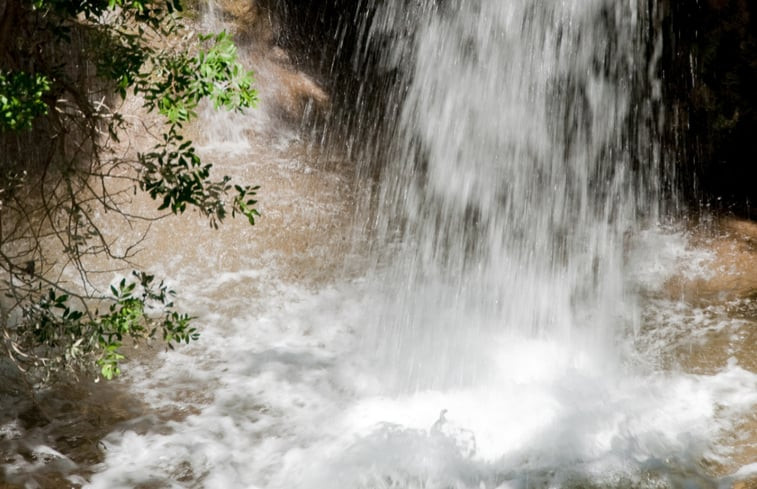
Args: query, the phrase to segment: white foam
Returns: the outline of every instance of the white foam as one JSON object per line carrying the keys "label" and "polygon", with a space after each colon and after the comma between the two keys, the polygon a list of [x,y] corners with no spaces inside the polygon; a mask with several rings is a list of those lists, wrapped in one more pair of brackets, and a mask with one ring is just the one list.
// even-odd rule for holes
{"label": "white foam", "polygon": [[[151,481],[171,487],[278,488],[379,487],[450,487],[471,488],[505,486],[521,487],[529,478],[555,481],[580,476],[599,481],[612,477],[637,478],[651,466],[661,473],[698,466],[700,459],[726,457],[727,453],[715,443],[741,413],[757,403],[757,376],[733,363],[711,376],[671,372],[627,373],[609,370],[570,345],[544,339],[504,338],[493,347],[502,354],[493,365],[497,373],[479,386],[397,394],[387,389],[364,356],[360,337],[378,299],[365,282],[335,287],[315,293],[281,285],[265,299],[266,309],[260,316],[224,318],[222,304],[197,350],[166,353],[165,363],[152,372],[131,372],[137,393],[160,406],[180,404],[201,409],[198,413],[146,432],[118,431],[106,437],[106,460],[87,488],[124,488]],[[442,433],[432,430],[443,408],[448,429]],[[186,389],[203,393],[209,402],[184,398]],[[185,474],[189,482],[176,482],[177,474]]]}
{"label": "white foam", "polygon": [[645,230],[634,236],[627,260],[629,264],[628,269],[629,277],[646,290],[653,291],[660,290],[673,270],[689,280],[699,278],[708,279],[715,273],[710,266],[714,259],[714,253],[710,250],[700,247],[695,247],[690,244],[690,236],[686,232],[658,227],[654,227]]}
{"label": "white foam", "polygon": [[[678,345],[683,333],[694,335],[734,326],[727,318],[677,302],[656,301],[644,311],[638,290],[657,291],[673,273],[706,277],[710,253],[690,247],[686,234],[653,227],[643,231],[634,220],[638,204],[657,197],[654,189],[636,189],[633,161],[613,161],[614,172],[604,172],[603,150],[623,140],[631,102],[616,78],[586,75],[606,31],[598,13],[609,1],[546,3],[523,0],[504,3],[460,3],[454,15],[419,10],[428,21],[418,35],[416,77],[400,122],[408,152],[395,154],[386,170],[381,209],[399,209],[395,220],[408,223],[407,242],[386,249],[388,266],[353,281],[338,277],[317,293],[282,280],[275,265],[244,262],[234,271],[179,270],[178,284],[204,333],[198,346],[161,354],[155,366],[128,366],[133,392],[156,409],[172,408],[186,415],[152,425],[128,423],[105,438],[106,457],[86,487],[115,489],[147,484],[169,487],[304,489],[349,488],[505,488],[556,487],[588,481],[611,485],[621,480],[678,487],[710,477],[701,470],[702,460],[727,460],[728,451],[719,441],[757,401],[757,376],[730,362],[710,376],[663,369],[659,358]],[[559,124],[558,108],[587,110],[590,147]],[[631,24],[621,26],[612,53],[621,64],[637,42],[637,9],[628,6]],[[571,79],[584,83],[585,105],[567,103],[553,87],[572,91]],[[418,173],[413,157],[428,151],[427,181],[400,178]],[[295,172],[310,168],[297,159],[278,158],[274,164]],[[596,206],[591,195],[598,181],[607,185],[605,199]],[[235,131],[219,137],[224,145],[244,135]],[[238,284],[240,293],[218,297],[221,289]],[[471,239],[470,210],[481,219]],[[256,284],[253,301],[243,291],[248,283]],[[388,1],[387,9],[407,4]]]}

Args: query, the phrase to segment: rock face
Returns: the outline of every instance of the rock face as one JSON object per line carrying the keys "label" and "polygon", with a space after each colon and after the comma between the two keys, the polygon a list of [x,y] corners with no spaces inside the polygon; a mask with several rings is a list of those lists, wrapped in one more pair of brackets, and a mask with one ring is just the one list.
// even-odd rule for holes
{"label": "rock face", "polygon": [[757,223],[749,220],[734,218],[717,219],[708,226],[701,226],[693,237],[693,243],[708,251],[707,268],[711,271],[705,275],[687,277],[683,275],[673,277],[667,284],[666,289],[671,298],[685,299],[692,303],[708,305],[720,302],[744,299],[752,302],[757,296]]}
{"label": "rock face", "polygon": [[[656,64],[663,80],[662,136],[665,140],[667,162],[676,168],[677,187],[690,204],[699,204],[753,218],[757,217],[757,76],[757,3],[750,0],[658,0],[647,5],[654,10],[662,36],[662,56]],[[347,122],[357,105],[383,106],[374,100],[366,100],[365,94],[381,97],[383,84],[391,83],[394,73],[381,72],[379,58],[369,55],[354,56],[355,51],[366,47],[362,42],[377,3],[352,0],[330,0],[314,2],[258,0],[259,11],[278,18],[288,27],[272,34],[276,44],[299,54],[300,58],[291,60],[298,66],[310,65],[310,72],[321,72],[328,86],[325,91],[334,95],[336,105],[350,107],[350,111],[337,118]],[[384,119],[385,114],[363,113],[362,118]],[[656,57],[657,46],[649,45],[649,59]]]}
{"label": "rock face", "polygon": [[288,122],[299,122],[309,113],[323,109],[329,104],[329,98],[318,82],[302,69],[302,63],[292,59],[287,41],[287,33],[282,26],[282,19],[286,13],[286,8],[282,11],[275,8],[274,2],[259,0],[249,2],[237,0],[222,0],[216,4],[217,13],[228,25],[232,26],[238,43],[247,47],[256,79],[262,105],[270,112]]}
{"label": "rock face", "polygon": [[666,86],[666,99],[671,103],[667,124],[673,123],[675,133],[670,142],[676,153],[672,156],[681,170],[679,174],[689,199],[702,200],[722,210],[729,210],[753,218],[757,217],[757,109],[757,4],[749,0],[707,0],[696,2],[685,0],[665,0],[665,51],[661,64]]}

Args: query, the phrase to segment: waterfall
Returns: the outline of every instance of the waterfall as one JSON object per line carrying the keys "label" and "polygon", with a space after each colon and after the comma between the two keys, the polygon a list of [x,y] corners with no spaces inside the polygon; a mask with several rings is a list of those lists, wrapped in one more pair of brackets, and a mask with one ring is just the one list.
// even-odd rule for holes
{"label": "waterfall", "polygon": [[[420,0],[213,3],[204,21],[211,30],[236,27],[241,59],[255,72],[261,101],[257,109],[235,114],[205,114],[193,129],[203,157],[236,180],[259,184],[261,218],[253,229],[236,219],[209,234],[206,222],[190,215],[154,223],[139,259],[169,282],[202,334],[197,343],[126,364],[122,396],[132,407],[127,415],[117,408],[109,435],[101,437],[100,402],[95,396],[98,433],[75,437],[103,452],[77,466],[48,430],[24,435],[23,421],[0,424],[0,448],[27,436],[23,450],[0,465],[13,483],[39,487],[50,459],[63,475],[55,479],[91,489],[150,487],[249,489],[466,489],[731,487],[732,482],[757,475],[747,431],[757,398],[757,376],[748,364],[755,322],[745,316],[752,299],[702,306],[665,292],[671,278],[706,278],[714,251],[692,243],[686,231],[670,226],[671,178],[659,141],[663,116],[658,61],[661,52],[656,1],[627,0]],[[287,32],[303,25],[318,34],[287,43]],[[275,24],[277,8],[298,22],[295,26]],[[321,74],[310,72],[318,53],[327,53]]]}
{"label": "waterfall", "polygon": [[385,68],[403,72],[389,103],[400,105],[397,136],[391,141],[377,204],[382,238],[392,244],[383,261],[391,263],[388,282],[397,293],[370,342],[383,344],[381,354],[406,389],[476,382],[491,369],[484,357],[492,340],[509,336],[543,338],[578,346],[576,350],[604,356],[603,362],[613,362],[619,353],[613,345],[622,333],[639,328],[624,262],[624,246],[630,233],[655,224],[660,219],[661,173],[654,106],[660,102],[653,49],[656,42],[650,25],[653,5],[646,2],[601,0],[560,1],[516,0],[512,1],[417,2],[411,9],[405,2],[386,2],[375,15],[369,42],[382,42]]}

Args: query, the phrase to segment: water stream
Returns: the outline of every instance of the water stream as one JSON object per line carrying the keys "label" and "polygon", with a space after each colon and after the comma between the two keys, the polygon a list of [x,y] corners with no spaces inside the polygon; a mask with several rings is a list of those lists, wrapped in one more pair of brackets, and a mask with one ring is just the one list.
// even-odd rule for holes
{"label": "water stream", "polygon": [[[254,42],[243,49],[264,87],[261,107],[244,115],[209,115],[197,130],[204,150],[228,174],[261,184],[261,224],[254,228],[231,222],[215,234],[190,215],[156,227],[145,244],[144,264],[168,277],[204,329],[200,343],[127,365],[128,393],[147,406],[143,414],[119,423],[102,441],[105,459],[68,479],[89,488],[361,488],[730,487],[732,480],[757,472],[748,459],[733,466],[730,437],[757,402],[757,374],[744,367],[734,352],[706,373],[683,368],[669,357],[691,336],[720,332],[735,341],[755,324],[721,309],[704,310],[664,293],[671,277],[708,278],[713,260],[667,212],[671,198],[657,133],[661,123],[654,2],[606,0],[417,1],[387,0],[377,8],[366,27],[363,52],[378,52],[382,69],[398,73],[379,100],[398,108],[379,150],[354,153],[338,146],[322,147],[282,113],[282,100],[322,97],[314,81],[281,57],[265,56]],[[17,476],[29,468],[18,458],[4,468]],[[381,162],[354,156],[382,153]]]}
{"label": "water stream", "polygon": [[388,342],[380,355],[396,366],[402,381],[421,388],[480,382],[493,369],[487,355],[501,356],[496,343],[511,343],[513,338],[545,339],[573,347],[573,354],[600,362],[611,370],[620,356],[614,345],[620,332],[638,328],[633,313],[633,293],[628,293],[623,247],[629,233],[657,222],[660,214],[659,165],[652,126],[651,60],[645,59],[647,21],[634,2],[461,2],[439,6],[431,1],[414,11],[401,2],[389,3],[378,13],[373,36],[400,36],[391,30],[410,23],[411,39],[390,48],[390,57],[409,65],[398,130],[378,205],[390,232],[397,221],[403,223],[398,251],[392,249],[391,266],[398,266],[389,282],[406,288],[390,318],[380,319],[390,330],[379,334]]}

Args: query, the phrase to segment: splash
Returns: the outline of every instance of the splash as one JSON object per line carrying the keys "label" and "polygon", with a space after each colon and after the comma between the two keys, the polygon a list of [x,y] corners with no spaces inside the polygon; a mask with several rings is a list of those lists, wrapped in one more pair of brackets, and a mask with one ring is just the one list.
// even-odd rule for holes
{"label": "splash", "polygon": [[[234,130],[219,136],[210,131],[207,152],[223,151],[229,166],[243,172],[251,168],[278,194],[263,212],[272,222],[255,238],[237,228],[221,243],[189,225],[181,231],[196,247],[161,263],[189,300],[187,306],[205,326],[200,346],[160,355],[151,366],[129,368],[130,389],[157,410],[178,409],[183,415],[156,419],[150,415],[124,423],[103,440],[106,457],[85,486],[93,488],[180,487],[505,489],[543,487],[704,487],[729,484],[731,479],[714,477],[707,466],[728,461],[728,446],[718,443],[757,402],[757,376],[732,359],[712,374],[690,374],[659,360],[680,344],[682,331],[737,331],[744,323],[718,314],[692,320],[697,311],[680,301],[648,301],[644,294],[658,293],[673,273],[707,276],[708,255],[691,247],[685,234],[662,226],[664,169],[655,140],[656,60],[660,40],[651,37],[655,3],[607,0],[384,2],[375,13],[362,53],[377,49],[384,68],[399,73],[380,99],[398,108],[376,183],[372,256],[366,261],[362,238],[346,246],[342,237],[355,235],[346,222],[367,222],[366,216],[352,216],[354,183],[347,165],[325,165],[299,137],[276,138],[266,103],[262,115],[204,124]],[[745,465],[734,477],[753,473],[754,465]]]}

